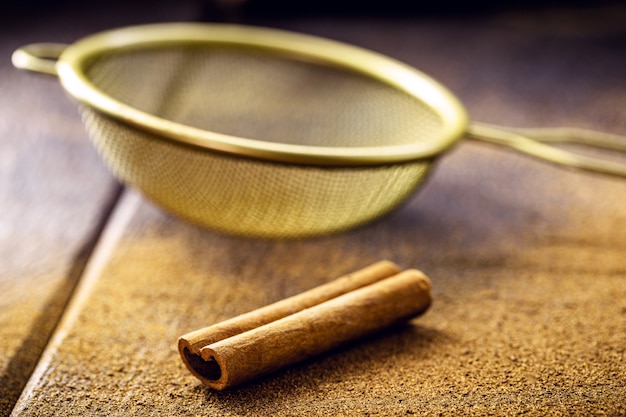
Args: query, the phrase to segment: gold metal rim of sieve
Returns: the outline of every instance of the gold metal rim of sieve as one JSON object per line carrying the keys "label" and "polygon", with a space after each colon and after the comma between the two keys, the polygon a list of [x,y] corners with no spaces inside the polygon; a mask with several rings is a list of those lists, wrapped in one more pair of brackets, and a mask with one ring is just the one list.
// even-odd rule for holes
{"label": "gold metal rim of sieve", "polygon": [[[455,144],[467,132],[469,121],[464,107],[450,91],[432,78],[405,64],[374,52],[332,40],[275,29],[225,24],[179,23],[161,23],[114,29],[88,36],[64,48],[57,60],[54,69],[64,88],[74,99],[115,119],[181,144],[191,145],[209,150],[272,161],[323,166],[359,166],[391,164],[435,157]],[[416,140],[410,144],[351,147],[309,146],[271,142],[227,135],[196,128],[152,115],[114,99],[91,83],[85,73],[91,62],[103,54],[175,45],[217,45],[242,48],[251,48],[284,57],[329,66],[335,66],[370,77],[410,95],[428,106],[442,120],[439,134],[425,140],[416,135]]]}

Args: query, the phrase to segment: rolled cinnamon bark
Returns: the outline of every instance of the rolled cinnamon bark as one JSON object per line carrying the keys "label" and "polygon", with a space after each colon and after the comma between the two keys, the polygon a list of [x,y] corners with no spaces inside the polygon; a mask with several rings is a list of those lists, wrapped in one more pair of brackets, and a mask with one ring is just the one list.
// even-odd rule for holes
{"label": "rolled cinnamon bark", "polygon": [[[237,385],[324,352],[347,342],[367,335],[399,322],[407,320],[424,312],[431,304],[430,282],[424,274],[416,270],[407,270],[387,278],[349,290],[308,307],[300,308],[291,313],[228,337],[222,338],[223,333],[214,334],[213,329],[221,329],[219,324],[182,336],[179,340],[179,350],[183,360],[191,372],[209,387],[219,390]],[[330,283],[294,297],[298,306],[298,296],[307,301],[324,296],[320,288],[334,288]],[[256,315],[254,311],[242,316],[246,324],[251,323]],[[273,305],[260,309],[264,317],[268,317]],[[374,265],[374,270],[385,265],[394,269],[396,265],[383,263]],[[237,323],[238,317],[224,322],[230,324]],[[305,294],[312,292],[316,297]],[[201,339],[209,342],[200,344]],[[289,299],[275,304],[282,304]]]}
{"label": "rolled cinnamon bark", "polygon": [[179,339],[179,351],[186,347],[194,354],[199,354],[199,349],[212,343],[247,331],[328,300],[337,296],[381,280],[401,271],[400,267],[391,261],[383,260],[319,286],[309,290],[258,309],[184,335]]}

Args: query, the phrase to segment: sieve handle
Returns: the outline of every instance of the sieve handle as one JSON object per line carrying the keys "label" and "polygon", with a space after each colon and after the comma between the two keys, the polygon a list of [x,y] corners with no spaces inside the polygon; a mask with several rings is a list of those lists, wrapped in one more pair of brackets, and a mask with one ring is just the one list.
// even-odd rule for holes
{"label": "sieve handle", "polygon": [[626,152],[626,137],[583,129],[571,128],[514,128],[474,122],[469,127],[467,133],[468,137],[510,147],[529,155],[558,164],[598,173],[622,177],[626,177],[626,164],[594,157],[577,154],[553,146],[546,143],[574,143],[596,148],[607,149]]}
{"label": "sieve handle", "polygon": [[68,45],[60,43],[35,43],[23,46],[14,51],[12,55],[12,64],[17,68],[50,75],[57,75],[56,64],[57,60]]}

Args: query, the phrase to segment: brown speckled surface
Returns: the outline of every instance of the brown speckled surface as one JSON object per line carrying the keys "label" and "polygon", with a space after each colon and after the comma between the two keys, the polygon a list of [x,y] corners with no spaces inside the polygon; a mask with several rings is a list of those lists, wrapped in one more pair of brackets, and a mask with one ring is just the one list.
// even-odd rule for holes
{"label": "brown speckled surface", "polygon": [[[626,181],[560,169],[499,148],[466,141],[443,158],[427,185],[401,209],[373,225],[336,236],[295,242],[256,241],[220,235],[196,228],[168,215],[132,191],[125,191],[105,229],[66,315],[16,407],[14,415],[148,415],[215,416],[262,415],[626,415],[626,256]],[[626,133],[626,58],[626,29],[620,23],[624,7],[600,11],[513,13],[461,18],[345,19],[297,19],[266,23],[349,41],[392,55],[432,74],[458,94],[476,120],[516,125],[571,125]],[[231,391],[216,393],[208,390],[186,371],[176,352],[176,339],[182,334],[320,284],[385,257],[422,270],[432,279],[434,304],[426,314],[405,326],[370,338]]]}

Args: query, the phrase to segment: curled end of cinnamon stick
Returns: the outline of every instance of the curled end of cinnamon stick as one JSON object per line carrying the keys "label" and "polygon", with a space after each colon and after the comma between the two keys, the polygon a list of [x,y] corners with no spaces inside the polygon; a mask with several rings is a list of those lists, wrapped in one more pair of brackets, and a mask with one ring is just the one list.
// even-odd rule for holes
{"label": "curled end of cinnamon stick", "polygon": [[214,389],[220,390],[226,387],[227,375],[219,361],[219,358],[215,356],[204,354],[190,344],[184,338],[180,338],[178,344],[179,353],[189,371],[206,385]]}

